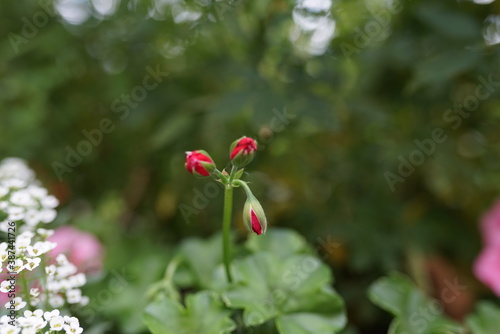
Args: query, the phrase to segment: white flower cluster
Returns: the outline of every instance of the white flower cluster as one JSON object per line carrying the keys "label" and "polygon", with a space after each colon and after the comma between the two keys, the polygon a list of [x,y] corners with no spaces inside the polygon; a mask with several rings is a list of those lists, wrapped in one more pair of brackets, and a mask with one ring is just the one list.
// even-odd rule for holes
{"label": "white flower cluster", "polygon": [[83,328],[80,327],[79,321],[76,317],[61,316],[60,311],[56,309],[50,312],[44,312],[40,309],[33,311],[25,311],[24,316],[18,317],[18,326],[9,325],[10,319],[7,315],[0,318],[0,334],[31,334],[42,333],[44,329],[48,330],[44,333],[53,332],[60,332],[70,334],[78,334],[83,332]]}
{"label": "white flower cluster", "polygon": [[[56,259],[56,264],[52,264],[45,267],[46,284],[44,293],[40,293],[38,288],[31,288],[29,302],[30,306],[38,306],[41,302],[49,305],[55,308],[62,307],[66,302],[69,304],[78,304],[83,306],[88,303],[88,297],[82,295],[80,288],[86,283],[86,276],[82,273],[77,273],[77,268],[72,263],[68,261],[65,255],[59,254]],[[49,252],[56,247],[55,243],[45,240],[54,232],[51,230],[39,229],[35,232],[25,231],[17,237],[15,245],[15,258],[13,262],[9,262],[8,243],[0,243],[0,258],[2,266],[1,271],[4,266],[7,270],[18,274],[24,271],[31,272],[40,265],[44,254]],[[4,280],[0,285],[0,292],[7,293],[13,288],[9,280]],[[26,302],[19,300],[18,305],[26,305]],[[8,308],[10,301],[4,306]]]}
{"label": "white flower cluster", "polygon": [[[77,273],[77,268],[62,254],[58,255],[55,260],[50,258],[49,254],[57,245],[47,239],[55,232],[38,226],[52,222],[56,217],[55,207],[59,204],[57,199],[49,194],[45,188],[41,187],[33,172],[22,159],[8,158],[0,162],[0,231],[4,231],[8,236],[8,242],[0,243],[0,275],[7,278],[0,283],[0,293],[16,296],[5,304],[5,308],[20,311],[26,308],[30,309],[39,308],[55,309],[44,313],[42,309],[34,311],[24,310],[24,316],[18,317],[14,323],[11,317],[3,316],[0,320],[0,333],[29,334],[62,331],[66,333],[83,333],[77,318],[60,315],[59,309],[67,305],[87,305],[88,297],[82,295],[80,288],[87,282],[84,273]],[[50,326],[48,330],[42,331],[46,326]]]}
{"label": "white flower cluster", "polygon": [[16,222],[21,221],[26,224],[19,225],[21,231],[27,230],[34,231],[39,223],[51,223],[56,217],[56,211],[53,209],[58,206],[59,202],[54,196],[48,194],[47,189],[41,187],[35,178],[33,171],[29,169],[23,160],[15,158],[9,158],[3,160],[0,164],[0,210],[6,214],[5,220],[0,222],[0,231],[8,232],[8,221]]}

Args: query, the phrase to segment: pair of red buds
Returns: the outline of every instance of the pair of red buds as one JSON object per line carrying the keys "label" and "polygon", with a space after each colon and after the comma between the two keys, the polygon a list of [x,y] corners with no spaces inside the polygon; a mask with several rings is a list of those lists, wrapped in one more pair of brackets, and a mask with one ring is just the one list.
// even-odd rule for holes
{"label": "pair of red buds", "polygon": [[[257,149],[257,144],[254,139],[247,137],[243,137],[235,141],[234,141],[230,148],[230,158],[233,165],[238,168],[242,167],[248,164],[253,160],[254,154]],[[192,174],[199,176],[208,176],[215,170],[216,166],[213,160],[205,150],[196,150],[191,152],[187,152],[185,167]]]}
{"label": "pair of red buds", "polygon": [[[254,197],[249,188],[244,186],[247,193],[247,200],[244,207],[243,217],[245,225],[249,231],[252,231],[259,235],[266,232],[267,224],[267,220],[261,205],[258,200]],[[215,172],[219,175],[221,174],[217,169],[213,160],[207,152],[203,150],[194,150],[196,151],[186,152],[186,159],[185,166],[188,172],[196,176],[207,177]],[[230,159],[232,164],[236,169],[244,167],[252,161],[257,147],[257,143],[254,139],[247,137],[243,137],[233,142],[230,148]]]}

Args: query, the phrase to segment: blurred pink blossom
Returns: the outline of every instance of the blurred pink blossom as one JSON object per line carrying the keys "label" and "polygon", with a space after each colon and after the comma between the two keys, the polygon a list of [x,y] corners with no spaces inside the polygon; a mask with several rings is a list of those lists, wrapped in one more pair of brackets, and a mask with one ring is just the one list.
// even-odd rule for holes
{"label": "blurred pink blossom", "polygon": [[490,210],[486,212],[483,216],[481,220],[481,230],[484,242],[487,246],[491,245],[495,245],[500,246],[500,200],[497,200],[493,205]]}
{"label": "blurred pink blossom", "polygon": [[477,258],[474,264],[473,269],[475,275],[480,281],[491,289],[496,295],[500,297],[500,200],[497,200],[487,212],[482,216],[480,228],[483,239],[483,242],[485,246]]}
{"label": "blurred pink blossom", "polygon": [[79,271],[88,274],[94,274],[102,268],[103,248],[100,243],[92,234],[80,231],[70,226],[64,226],[56,229],[54,234],[48,239],[51,241],[57,243],[57,247],[51,251],[50,255],[53,258],[62,253],[66,255],[69,261],[73,263],[77,267]]}
{"label": "blurred pink blossom", "polygon": [[491,289],[496,295],[500,297],[500,245],[491,245],[484,248],[476,260],[474,264],[474,273],[477,278],[483,283]]}

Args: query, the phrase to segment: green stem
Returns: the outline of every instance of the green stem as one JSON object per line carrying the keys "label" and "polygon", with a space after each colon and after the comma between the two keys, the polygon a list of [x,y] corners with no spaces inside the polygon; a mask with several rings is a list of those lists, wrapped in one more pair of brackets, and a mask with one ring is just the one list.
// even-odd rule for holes
{"label": "green stem", "polygon": [[237,171],[237,167],[233,166],[232,167],[231,172],[229,178],[229,184],[232,186],[233,181],[236,173]]}
{"label": "green stem", "polygon": [[247,182],[240,180],[235,180],[234,183],[235,185],[239,185],[243,187],[247,195],[247,197],[253,197],[253,192],[252,194],[251,190],[248,185]]}
{"label": "green stem", "polygon": [[28,283],[27,279],[24,272],[21,272],[21,281],[22,281],[25,298],[25,300],[24,300],[27,304],[28,309],[32,311],[32,307],[30,303],[30,300],[31,298]]}
{"label": "green stem", "polygon": [[228,184],[228,178],[221,172],[217,169],[216,169],[212,172],[220,178],[223,184]]}
{"label": "green stem", "polygon": [[223,224],[223,256],[225,269],[228,282],[231,283],[232,279],[230,268],[231,257],[230,254],[230,232],[232,211],[233,193],[233,189],[231,184],[227,184],[225,187],[224,201]]}

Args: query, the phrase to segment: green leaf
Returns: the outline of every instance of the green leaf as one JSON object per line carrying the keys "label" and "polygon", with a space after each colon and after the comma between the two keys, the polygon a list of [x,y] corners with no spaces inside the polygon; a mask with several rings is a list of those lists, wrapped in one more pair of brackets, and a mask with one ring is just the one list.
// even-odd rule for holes
{"label": "green leaf", "polygon": [[486,334],[497,333],[500,326],[500,308],[491,303],[483,302],[478,305],[477,310],[475,314],[469,316],[466,320],[467,326],[471,330],[472,334]]}
{"label": "green leaf", "polygon": [[238,170],[235,174],[234,179],[240,179],[244,172],[244,168],[242,168]]}
{"label": "green leaf", "polygon": [[369,290],[369,297],[373,303],[393,314],[396,318],[391,324],[388,334],[412,334],[459,333],[463,331],[462,327],[442,314],[442,306],[438,301],[429,299],[413,284],[409,278],[399,273],[395,273],[387,277],[381,278],[372,285]]}
{"label": "green leaf", "polygon": [[[188,273],[191,273],[192,279],[195,283],[196,286],[203,288],[210,286],[210,280],[216,267],[222,262],[221,234],[217,234],[207,240],[204,240],[192,238],[183,242],[180,247],[180,251],[188,267]],[[175,278],[180,287],[185,285],[182,283],[189,283],[190,281],[187,276],[187,272],[181,269],[179,272],[183,276],[177,275]]]}
{"label": "green leaf", "polygon": [[154,334],[220,334],[229,333],[235,329],[236,325],[230,318],[230,312],[224,309],[221,302],[214,294],[207,291],[203,291],[196,294],[190,295],[186,298],[186,308],[177,302],[164,296],[147,306],[143,314],[144,321],[149,329]]}
{"label": "green leaf", "polygon": [[[256,326],[284,315],[290,315],[306,313],[317,314],[335,323],[342,323],[345,316],[343,312],[344,305],[340,297],[330,286],[333,280],[330,269],[316,258],[308,255],[291,255],[288,259],[283,259],[272,253],[261,252],[234,263],[234,272],[236,284],[228,289],[223,295],[229,307],[238,308],[244,308],[243,319],[246,326]],[[329,332],[333,332],[333,326]]]}
{"label": "green leaf", "polygon": [[267,230],[265,237],[259,236],[252,234],[246,243],[246,247],[253,252],[266,251],[273,254],[281,259],[287,258],[291,255],[309,252],[308,251],[308,246],[305,239],[301,235],[294,231],[289,229],[284,229],[275,228]]}
{"label": "green leaf", "polygon": [[298,314],[280,316],[276,321],[277,328],[280,334],[308,334],[312,333],[317,334],[330,334],[339,331],[345,326],[346,320],[344,316],[340,315],[338,317],[330,318],[315,314],[305,313],[296,313]]}

